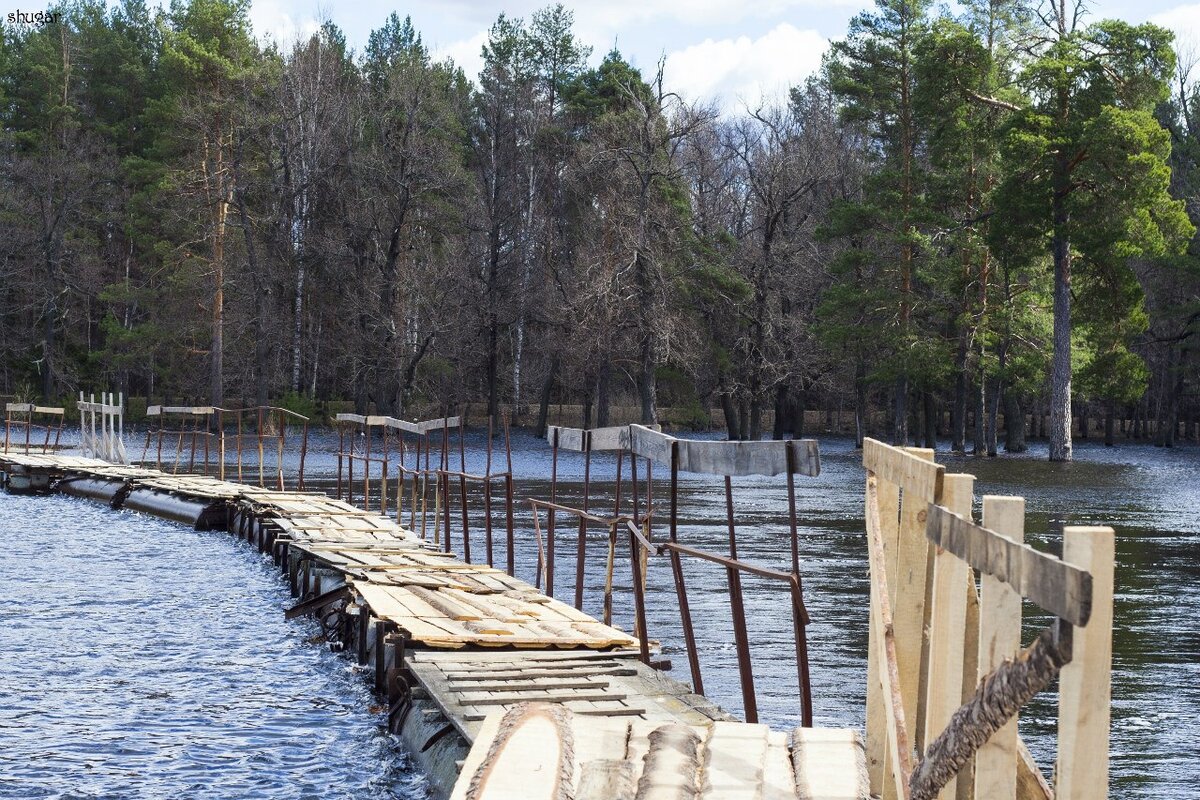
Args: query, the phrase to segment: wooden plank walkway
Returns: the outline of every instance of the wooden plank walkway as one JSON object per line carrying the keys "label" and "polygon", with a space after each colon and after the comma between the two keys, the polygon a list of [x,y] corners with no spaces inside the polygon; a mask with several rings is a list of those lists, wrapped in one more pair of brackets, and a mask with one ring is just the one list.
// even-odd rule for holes
{"label": "wooden plank walkway", "polygon": [[[113,504],[132,493],[173,498],[211,512],[222,507],[228,530],[253,541],[286,569],[302,609],[312,610],[325,625],[332,608],[347,647],[356,647],[360,663],[375,663],[376,687],[390,698],[389,722],[428,773],[436,795],[466,798],[749,798],[866,798],[863,747],[856,731],[799,729],[791,734],[736,722],[709,700],[637,659],[637,639],[543,593],[528,583],[489,566],[466,563],[431,546],[389,518],[316,493],[264,489],[196,475],[178,475],[73,456],[0,454],[0,470],[12,474],[38,474],[52,481],[83,479],[117,484]],[[538,765],[554,763],[564,770],[552,793],[540,793]]]}

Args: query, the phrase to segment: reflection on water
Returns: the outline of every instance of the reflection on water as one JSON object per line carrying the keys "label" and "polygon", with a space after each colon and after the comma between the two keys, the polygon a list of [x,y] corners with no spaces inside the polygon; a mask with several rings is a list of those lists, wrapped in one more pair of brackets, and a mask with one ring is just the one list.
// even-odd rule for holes
{"label": "reflection on water", "polygon": [[367,687],[346,660],[306,641],[317,629],[307,622],[284,622],[282,611],[291,601],[272,562],[231,537],[191,531],[175,524],[74,499],[0,496],[0,534],[5,544],[0,573],[0,798],[420,798],[423,785],[373,712]]}
{"label": "reflection on water", "polygon": [[[225,785],[211,795],[280,797],[409,796],[411,778],[367,708],[366,690],[345,661],[302,643],[309,631],[278,619],[287,597],[269,563],[226,537],[193,533],[162,522],[62,499],[25,500],[0,497],[0,525],[10,548],[0,567],[0,607],[22,627],[0,629],[0,696],[24,711],[13,724],[0,717],[0,753],[58,759],[66,769],[25,766],[19,775],[51,797],[82,781],[97,796],[158,796],[156,786]],[[1196,448],[1102,447],[1083,444],[1073,464],[1049,464],[1037,445],[1027,456],[987,459],[939,457],[951,471],[976,474],[976,494],[1019,494],[1027,498],[1029,542],[1054,550],[1062,524],[1109,523],[1118,529],[1112,761],[1114,797],[1192,798],[1200,781],[1197,712],[1200,703],[1200,602],[1197,597],[1200,490]],[[861,459],[846,439],[822,440],[823,474],[797,483],[817,725],[863,725],[868,579],[863,536]],[[749,576],[744,581],[761,719],[781,728],[799,723],[799,707],[787,597],[781,586]],[[735,714],[742,709],[723,568],[689,562],[686,573],[707,693]],[[741,557],[785,569],[789,561],[785,491],[780,479],[735,479]],[[550,449],[529,435],[514,432],[513,472],[516,478],[518,575],[533,581],[537,560],[527,497],[549,498]],[[725,552],[724,495],[720,479],[682,478],[680,539],[688,543]],[[689,679],[672,579],[664,559],[650,560],[647,623],[681,680]],[[1034,702],[1021,722],[1023,735],[1047,771],[1053,763],[1055,706],[1052,693]],[[311,484],[332,489],[337,435],[313,432],[307,462]],[[604,586],[605,533],[589,532],[585,608],[598,616]],[[556,595],[573,599],[575,528],[560,516]],[[593,510],[610,512],[617,460],[599,454],[592,459]],[[575,505],[581,501],[582,456],[561,453],[559,501]],[[479,488],[470,487],[472,553],[483,558],[483,524]],[[467,470],[484,470],[484,435],[467,436]],[[494,505],[497,564],[505,563],[500,487]],[[623,590],[616,596],[616,623],[631,629],[632,598]],[[461,553],[460,515],[455,491],[452,547]],[[621,556],[616,563],[618,585],[629,585],[629,562]],[[149,682],[146,697],[114,681]],[[112,607],[113,597],[132,598],[136,611]],[[494,471],[504,468],[502,442],[494,454]],[[656,498],[665,499],[664,472],[658,472]],[[1044,621],[1030,614],[1027,640]],[[629,505],[628,467],[625,463],[624,511]]]}

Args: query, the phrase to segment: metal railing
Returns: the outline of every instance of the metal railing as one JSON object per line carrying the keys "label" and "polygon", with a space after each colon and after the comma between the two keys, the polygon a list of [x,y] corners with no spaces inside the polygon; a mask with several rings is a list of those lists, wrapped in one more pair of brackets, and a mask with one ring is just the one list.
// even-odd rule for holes
{"label": "metal railing", "polygon": [[[666,464],[670,468],[669,540],[657,546],[657,553],[669,557],[693,685],[697,693],[703,693],[703,678],[684,572],[684,557],[725,567],[745,719],[748,723],[759,721],[750,638],[746,618],[742,574],[749,574],[786,584],[792,621],[802,726],[809,727],[813,724],[813,704],[806,627],[811,622],[803,600],[794,475],[819,475],[819,456],[815,440],[739,442],[684,441],[635,424],[630,430],[632,453],[654,463]],[[783,472],[787,479],[791,572],[786,572],[741,560],[738,551],[732,477],[748,475],[776,475]],[[678,533],[678,491],[680,471],[723,476],[726,524],[730,551],[728,556],[680,543]]]}
{"label": "metal railing", "polygon": [[258,486],[265,487],[269,483],[281,491],[286,490],[285,463],[288,453],[288,428],[295,425],[301,429],[296,488],[302,491],[305,485],[305,467],[308,445],[308,417],[284,408],[269,406],[229,409],[211,406],[176,406],[152,405],[147,408],[148,427],[141,462],[150,463],[152,444],[155,469],[164,470],[164,444],[167,448],[166,463],[172,473],[195,473],[244,482],[256,472]]}
{"label": "metal railing", "polygon": [[[466,468],[465,427],[460,416],[410,422],[387,416],[340,414],[335,418],[339,429],[337,496],[354,503],[355,464],[361,465],[363,508],[370,511],[371,486],[373,465],[377,465],[380,484],[380,513],[388,514],[389,482],[395,452],[396,480],[395,502],[397,522],[403,523],[405,495],[409,494],[409,528],[425,539],[430,539],[429,523],[432,516],[432,542],[438,546],[451,547],[451,485],[457,479],[461,518],[461,540],[464,560],[472,564],[470,511],[468,501],[468,484],[474,482],[482,485],[486,563],[495,566],[495,541],[493,515],[494,483],[503,482],[506,514],[507,568],[510,575],[515,571],[512,462],[510,433],[507,418],[503,426],[507,469],[502,472],[494,472],[494,426],[489,420],[485,474],[469,473]],[[451,469],[451,430],[457,430],[459,469]],[[433,485],[433,506],[430,510],[429,491]],[[382,452],[375,449],[376,440],[382,445]],[[405,463],[411,452],[412,464]],[[437,453],[434,462],[435,440]]]}
{"label": "metal railing", "polygon": [[[44,454],[58,448],[65,416],[63,408],[40,406],[30,403],[6,403],[4,453],[16,452],[19,447],[24,454],[30,454],[34,448],[38,448]],[[43,433],[40,444],[32,436],[35,431]],[[14,439],[14,429],[19,435]],[[51,444],[51,434],[53,434],[53,444]]]}

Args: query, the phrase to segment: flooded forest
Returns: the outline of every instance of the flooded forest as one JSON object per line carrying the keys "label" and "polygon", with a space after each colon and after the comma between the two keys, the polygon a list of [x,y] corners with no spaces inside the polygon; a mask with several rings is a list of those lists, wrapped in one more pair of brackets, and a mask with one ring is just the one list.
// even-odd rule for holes
{"label": "flooded forest", "polygon": [[522,19],[501,15],[489,31],[478,76],[432,54],[415,21],[391,14],[357,50],[332,23],[286,46],[262,44],[239,0],[189,0],[161,9],[141,1],[63,3],[53,25],[2,27],[0,81],[0,396],[60,403],[82,391],[114,388],[135,399],[281,405],[309,415],[341,409],[404,416],[468,409],[476,422],[502,415],[541,429],[550,420],[587,427],[636,421],[691,428],[723,427],[730,438],[799,435],[838,424],[850,432],[977,453],[1024,452],[1027,438],[1047,437],[1049,460],[1070,460],[1073,436],[1171,445],[1198,437],[1200,250],[1195,240],[1200,144],[1200,67],[1164,28],[1089,18],[1074,4],[964,3],[953,16],[923,0],[877,0],[829,50],[820,70],[785,96],[721,104],[673,93],[660,64],[631,64],[617,49],[598,55],[575,36],[571,11],[553,5]]}

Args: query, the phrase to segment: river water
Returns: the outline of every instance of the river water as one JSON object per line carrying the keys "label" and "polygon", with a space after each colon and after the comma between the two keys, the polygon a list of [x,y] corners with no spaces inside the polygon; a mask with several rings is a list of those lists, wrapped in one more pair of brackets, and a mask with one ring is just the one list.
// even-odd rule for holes
{"label": "river water", "polygon": [[[425,792],[350,661],[310,641],[316,632],[309,622],[282,620],[291,599],[272,562],[232,538],[68,498],[0,496],[0,729],[0,798],[421,798]],[[1028,498],[1027,541],[1053,551],[1063,524],[1112,523],[1118,530],[1112,750],[1113,798],[1195,798],[1200,792],[1200,602],[1195,591],[1200,574],[1200,450],[1078,446],[1075,464],[1051,465],[1037,444],[1027,456],[977,459],[938,455],[949,471],[975,473],[977,494],[1019,494]],[[868,580],[862,530],[860,456],[846,439],[821,440],[823,474],[797,483],[816,724],[861,727],[863,720]],[[762,578],[744,580],[760,717],[778,728],[799,724],[790,616],[784,592]],[[742,710],[723,569],[690,563],[685,567],[707,694],[736,714]],[[784,569],[789,563],[785,492],[777,479],[734,480],[740,557]],[[680,499],[681,541],[727,553],[721,481],[685,477]],[[689,679],[670,569],[652,558],[648,576],[648,628],[681,680]],[[513,467],[518,498],[549,497],[550,450],[532,437],[514,433]],[[1021,722],[1022,734],[1047,772],[1053,764],[1055,705],[1052,691],[1029,707]],[[332,487],[336,436],[314,433],[307,468],[314,486]],[[561,521],[555,594],[571,602],[574,582],[574,531]],[[600,613],[604,534],[590,534],[585,609]],[[536,554],[527,502],[517,509],[518,576],[534,579]],[[611,512],[615,460],[597,455],[592,461],[593,509]],[[583,458],[564,453],[559,460],[559,501],[580,501]],[[479,561],[484,547],[479,492],[471,489],[472,550]],[[483,437],[471,435],[466,446],[469,470],[483,468]],[[618,591],[615,622],[629,629],[631,598]],[[497,561],[503,564],[501,492],[496,492]],[[629,561],[618,557],[617,577],[628,585]],[[453,547],[460,551],[459,510],[455,505]],[[665,499],[665,475],[656,474],[656,500]],[[1042,622],[1033,615],[1027,622],[1027,640]]]}

